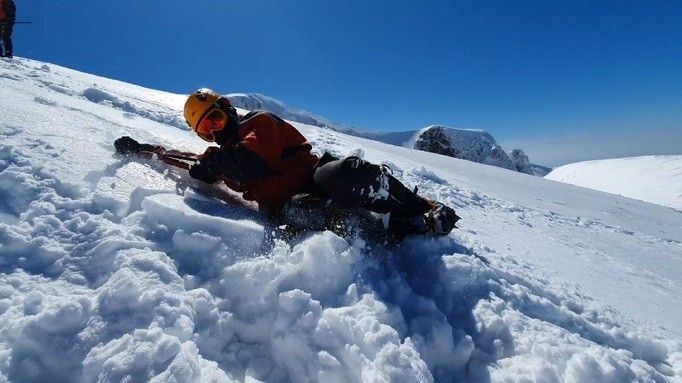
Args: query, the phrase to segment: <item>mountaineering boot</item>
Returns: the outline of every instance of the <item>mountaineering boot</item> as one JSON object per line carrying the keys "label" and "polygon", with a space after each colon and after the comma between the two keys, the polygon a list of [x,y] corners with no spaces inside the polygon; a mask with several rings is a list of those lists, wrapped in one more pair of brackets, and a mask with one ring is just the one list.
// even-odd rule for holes
{"label": "mountaineering boot", "polygon": [[452,229],[456,228],[456,224],[461,218],[457,215],[453,209],[439,202],[433,202],[433,208],[424,215],[425,222],[428,229],[427,232],[434,235],[448,235]]}
{"label": "mountaineering boot", "polygon": [[430,210],[423,214],[408,216],[392,213],[390,215],[386,229],[390,232],[393,239],[399,241],[409,235],[426,235],[441,236],[449,234],[452,229],[456,228],[456,223],[460,218],[453,209],[441,203],[424,199],[431,206]]}

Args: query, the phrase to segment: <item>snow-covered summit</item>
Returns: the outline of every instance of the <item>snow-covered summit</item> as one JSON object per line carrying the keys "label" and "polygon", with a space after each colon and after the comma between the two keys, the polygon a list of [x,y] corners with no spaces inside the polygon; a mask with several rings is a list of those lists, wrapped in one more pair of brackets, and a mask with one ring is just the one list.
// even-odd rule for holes
{"label": "snow-covered summit", "polygon": [[264,241],[271,225],[258,213],[222,202],[213,196],[230,191],[194,182],[185,172],[115,155],[112,141],[123,135],[184,150],[203,151],[207,145],[183,126],[180,113],[185,96],[152,90],[33,60],[0,60],[0,382],[118,382],[122,381],[187,382],[366,382],[505,382],[509,381],[570,382],[678,381],[682,375],[682,307],[679,294],[682,284],[682,213],[668,208],[470,162],[357,137],[294,122],[319,153],[355,154],[390,167],[395,176],[424,195],[454,207],[463,218],[460,229],[443,238],[411,238],[392,250],[364,240],[362,234],[340,237],[330,232],[312,233],[290,241]]}
{"label": "snow-covered summit", "polygon": [[452,128],[439,125],[432,125],[416,131],[392,132],[355,132],[356,135],[392,144],[466,160],[538,176],[544,176],[552,169],[530,163],[527,155],[520,149],[515,149],[508,153],[500,146],[492,135],[486,131],[482,130]]}
{"label": "snow-covered summit", "polygon": [[682,211],[682,155],[662,155],[660,156],[646,156],[581,162],[565,165],[555,169],[544,178],[620,195],[674,208]]}
{"label": "snow-covered summit", "polygon": [[526,154],[520,149],[515,149],[512,156],[505,151],[488,132],[481,130],[455,129],[437,125],[433,125],[419,131],[407,142],[406,146],[422,150],[503,168],[529,174],[535,174]]}

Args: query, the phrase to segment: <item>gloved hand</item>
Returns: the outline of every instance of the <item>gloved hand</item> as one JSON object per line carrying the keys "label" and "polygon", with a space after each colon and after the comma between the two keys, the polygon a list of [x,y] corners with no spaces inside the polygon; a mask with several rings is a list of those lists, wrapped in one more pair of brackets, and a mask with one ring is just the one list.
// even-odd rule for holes
{"label": "gloved hand", "polygon": [[219,149],[216,147],[209,147],[204,154],[200,155],[200,161],[189,168],[189,175],[193,178],[210,184],[214,183],[220,179],[217,163],[218,163]]}
{"label": "gloved hand", "polygon": [[137,141],[128,136],[125,136],[118,139],[114,142],[114,146],[119,153],[125,154],[138,153],[141,149],[142,145]]}
{"label": "gloved hand", "polygon": [[122,154],[134,154],[138,153],[142,151],[151,152],[156,152],[158,153],[166,150],[161,146],[157,146],[149,144],[142,144],[128,136],[125,136],[118,139],[113,143],[117,151]]}
{"label": "gloved hand", "polygon": [[217,156],[217,152],[221,149],[219,147],[215,146],[211,146],[207,147],[204,153],[198,156],[199,159],[202,160],[213,156]]}

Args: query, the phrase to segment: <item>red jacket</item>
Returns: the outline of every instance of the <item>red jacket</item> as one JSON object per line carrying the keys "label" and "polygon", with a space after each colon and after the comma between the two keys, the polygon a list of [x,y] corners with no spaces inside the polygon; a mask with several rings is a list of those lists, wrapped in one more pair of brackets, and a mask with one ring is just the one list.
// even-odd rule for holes
{"label": "red jacket", "polygon": [[314,167],[319,158],[310,152],[312,147],[301,133],[291,125],[272,113],[259,111],[250,113],[240,119],[236,136],[231,141],[223,144],[218,152],[216,162],[220,173],[226,177],[242,183],[245,199],[256,201],[261,208],[269,209],[281,207],[294,195],[304,191],[311,181]]}

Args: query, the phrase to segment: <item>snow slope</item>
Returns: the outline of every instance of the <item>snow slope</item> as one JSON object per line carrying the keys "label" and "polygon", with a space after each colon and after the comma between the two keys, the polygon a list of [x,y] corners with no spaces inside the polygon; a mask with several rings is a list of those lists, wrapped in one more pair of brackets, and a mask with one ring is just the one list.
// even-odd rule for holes
{"label": "snow slope", "polygon": [[581,162],[565,165],[555,169],[544,178],[620,195],[682,210],[682,155],[665,155],[663,156],[646,156]]}
{"label": "snow slope", "polygon": [[342,155],[354,151],[372,161],[387,163],[404,183],[456,208],[463,218],[460,229],[442,239],[412,238],[393,250],[365,242],[360,235],[342,238],[329,232],[311,233],[289,243],[262,239],[271,229],[259,214],[211,198],[212,188],[199,185],[180,172],[149,163],[116,157],[111,142],[121,134],[197,152],[207,145],[184,128],[180,112],[184,97],[84,74],[54,65],[19,58],[0,63],[0,381],[71,382],[167,381],[180,382],[388,381],[392,382],[469,381],[661,382],[682,380],[682,304],[682,213],[672,209],[479,164],[364,139],[296,123],[318,150]]}

